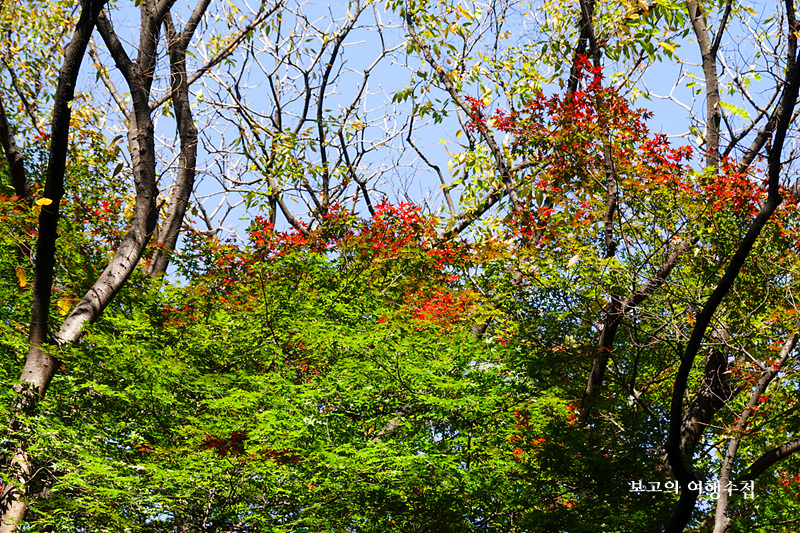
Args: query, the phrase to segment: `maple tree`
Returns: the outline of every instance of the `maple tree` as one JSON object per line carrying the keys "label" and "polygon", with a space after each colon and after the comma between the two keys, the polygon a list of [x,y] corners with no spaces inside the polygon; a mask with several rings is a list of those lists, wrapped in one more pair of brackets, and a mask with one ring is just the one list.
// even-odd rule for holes
{"label": "maple tree", "polygon": [[[23,529],[59,531],[642,531],[752,531],[797,523],[797,338],[798,200],[791,177],[793,125],[799,83],[794,4],[784,2],[763,40],[752,44],[774,81],[764,104],[742,83],[734,87],[755,110],[753,117],[730,101],[718,70],[735,71],[723,36],[755,15],[731,2],[542,2],[542,40],[501,49],[515,3],[499,3],[485,13],[459,2],[389,2],[399,20],[407,41],[384,41],[347,102],[331,96],[344,78],[344,51],[367,25],[370,2],[357,3],[323,32],[303,5],[265,5],[250,15],[233,3],[211,18],[203,1],[176,20],[173,2],[144,2],[137,61],[112,26],[113,13],[88,0],[72,15],[60,10],[53,15],[88,48],[101,83],[127,123],[131,166],[118,163],[125,146],[104,131],[101,112],[55,85],[53,129],[23,101],[45,84],[3,85],[3,233],[2,326],[3,378],[17,388],[2,391],[9,436],[3,447],[2,532]],[[652,132],[653,114],[630,103],[643,86],[633,74],[664,57],[688,64],[685,37],[693,33],[699,48],[706,105],[693,115],[694,147]],[[372,152],[399,139],[441,183],[441,211],[381,193]],[[226,200],[236,192],[249,208],[246,237],[225,239],[196,186],[202,142],[225,177],[241,161],[241,174],[222,184]],[[392,92],[393,105],[407,105],[407,126],[370,139],[381,119],[369,111],[371,69],[405,50],[412,85]],[[158,199],[155,111],[170,98],[176,126],[172,196]],[[448,144],[447,172],[414,136],[428,121],[458,129]],[[262,69],[271,95],[261,110],[241,80],[247,64]],[[158,96],[158,32],[163,27],[169,59],[169,96]],[[209,138],[197,118],[232,123],[239,139]],[[194,35],[221,23],[229,30],[189,53]],[[111,56],[129,91],[102,66]],[[190,102],[189,85],[197,81],[208,94],[209,109],[197,91]],[[10,128],[34,132],[19,149]],[[106,51],[87,39],[95,20]],[[28,375],[34,362],[44,361],[41,379]],[[285,89],[291,80],[302,80],[305,88]]]}

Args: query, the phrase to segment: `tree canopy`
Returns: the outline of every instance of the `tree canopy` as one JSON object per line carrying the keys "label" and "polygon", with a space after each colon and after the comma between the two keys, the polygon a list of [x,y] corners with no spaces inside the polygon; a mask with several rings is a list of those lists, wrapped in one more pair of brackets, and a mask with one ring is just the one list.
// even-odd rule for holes
{"label": "tree canopy", "polygon": [[795,169],[800,72],[795,2],[750,6],[727,1],[357,1],[326,6],[289,0],[262,3],[161,0],[54,2],[1,3],[0,159],[0,348],[0,412],[6,427],[0,446],[0,531],[99,532],[425,531],[484,532],[795,531],[800,523],[799,307],[800,190]]}

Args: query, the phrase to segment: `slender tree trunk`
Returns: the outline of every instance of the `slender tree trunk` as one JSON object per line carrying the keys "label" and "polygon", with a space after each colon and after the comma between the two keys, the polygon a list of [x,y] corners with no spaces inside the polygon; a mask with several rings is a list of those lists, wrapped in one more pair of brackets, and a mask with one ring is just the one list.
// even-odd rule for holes
{"label": "slender tree trunk", "polygon": [[706,130],[704,135],[705,145],[707,151],[706,162],[707,166],[716,169],[719,164],[720,133],[721,115],[719,85],[716,62],[719,40],[725,29],[724,24],[718,29],[718,38],[712,43],[701,9],[697,0],[687,0],[687,6],[692,25],[700,49],[705,82],[706,104]]}
{"label": "slender tree trunk", "polygon": [[106,0],[85,0],[73,36],[65,51],[65,58],[60,70],[54,103],[51,140],[44,195],[51,203],[43,206],[40,215],[36,254],[36,272],[32,295],[31,320],[29,334],[30,347],[20,379],[21,385],[15,387],[14,411],[19,415],[11,423],[11,433],[17,440],[12,457],[8,488],[4,487],[0,523],[0,533],[10,533],[16,530],[24,519],[28,508],[26,492],[34,474],[34,469],[27,450],[27,444],[21,434],[24,416],[33,413],[48,387],[59,366],[57,358],[47,352],[43,347],[49,343],[48,321],[55,257],[55,249],[60,201],[64,193],[64,182],[71,111],[70,107],[80,67],[89,39]]}
{"label": "slender tree trunk", "polygon": [[169,51],[171,75],[171,89],[172,103],[177,123],[180,140],[180,150],[179,167],[166,217],[159,233],[157,245],[148,270],[151,276],[163,275],[166,271],[170,256],[176,246],[195,181],[197,152],[197,130],[192,115],[189,98],[189,87],[186,69],[186,51],[199,21],[209,5],[210,0],[201,0],[198,4],[182,32],[178,34],[169,12],[164,19],[164,25]]}

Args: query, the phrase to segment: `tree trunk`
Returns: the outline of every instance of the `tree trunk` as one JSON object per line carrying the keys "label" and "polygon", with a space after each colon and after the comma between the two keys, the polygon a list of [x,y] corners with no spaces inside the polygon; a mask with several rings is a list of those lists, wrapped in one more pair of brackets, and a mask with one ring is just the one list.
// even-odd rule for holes
{"label": "tree trunk", "polygon": [[[36,272],[32,295],[31,320],[29,334],[30,346],[20,380],[22,384],[14,388],[17,394],[14,404],[14,410],[19,416],[33,413],[48,387],[59,366],[58,359],[48,353],[43,347],[49,342],[48,321],[52,284],[55,262],[55,249],[60,201],[64,193],[64,182],[72,101],[78,74],[91,34],[106,0],[85,0],[72,38],[66,49],[64,61],[60,70],[54,102],[51,141],[44,194],[44,198],[52,201],[47,205],[43,205],[40,213],[36,255]],[[12,533],[22,523],[28,508],[26,493],[34,472],[25,441],[20,432],[24,424],[19,417],[11,422],[10,430],[17,440],[12,457],[10,478],[14,481],[4,486],[0,524],[0,533]]]}

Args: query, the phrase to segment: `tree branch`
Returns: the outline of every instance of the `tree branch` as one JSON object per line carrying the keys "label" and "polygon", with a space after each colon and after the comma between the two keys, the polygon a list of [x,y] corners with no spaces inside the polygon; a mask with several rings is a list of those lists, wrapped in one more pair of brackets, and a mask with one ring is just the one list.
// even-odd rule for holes
{"label": "tree branch", "polygon": [[[792,56],[788,60],[793,68],[786,71],[786,78],[781,105],[782,113],[778,118],[773,142],[768,155],[768,192],[767,198],[737,249],[717,286],[699,313],[676,375],[670,410],[670,428],[666,449],[670,466],[681,487],[682,494],[664,533],[677,533],[683,531],[690,518],[698,496],[698,491],[688,489],[688,483],[698,480],[698,476],[688,468],[685,461],[690,458],[685,457],[681,449],[681,433],[683,417],[683,399],[694,360],[702,344],[705,334],[715,312],[731,288],[761,232],[781,202],[780,187],[781,155],[800,87],[800,69],[796,68],[796,58]],[[797,28],[792,0],[786,0],[787,19],[789,23],[788,38],[793,44],[789,46],[789,50],[796,53],[796,34]],[[699,16],[696,8],[692,17]],[[696,0],[689,0],[690,4],[696,5]]]}
{"label": "tree branch", "polygon": [[19,199],[25,202],[29,201],[29,191],[30,187],[27,181],[23,157],[17,146],[2,100],[0,98],[0,143],[3,148],[4,154],[8,163],[15,194]]}
{"label": "tree branch", "polygon": [[[215,66],[233,53],[241,42],[257,27],[281,6],[283,2],[277,2],[269,11],[264,11],[234,37],[229,44],[224,47],[219,51],[205,64],[193,73],[188,79],[187,84],[190,86]],[[168,94],[156,100],[152,103],[151,108],[155,109],[159,107],[169,100],[171,96]]]}
{"label": "tree branch", "polygon": [[[410,14],[406,14],[406,25],[410,35],[421,51],[425,60],[433,70],[454,102],[468,115],[474,114],[472,108],[460,94],[450,79],[449,75],[443,67],[439,65],[433,56],[430,46],[417,34]],[[481,135],[492,153],[495,160],[495,165],[505,189],[504,193],[508,195],[514,210],[521,212],[522,206],[514,187],[510,170],[507,165],[502,151],[491,134],[486,127],[478,127]]]}
{"label": "tree branch", "polygon": [[198,134],[194,121],[189,100],[189,88],[186,71],[186,51],[198,22],[210,3],[210,0],[201,0],[193,12],[190,22],[180,35],[176,33],[170,12],[165,13],[164,25],[169,51],[171,75],[171,88],[174,110],[180,138],[180,153],[178,173],[173,188],[165,220],[159,233],[157,245],[148,270],[151,276],[163,275],[166,271],[170,254],[174,251],[183,222],[191,193],[195,184]]}
{"label": "tree branch", "polygon": [[102,64],[93,39],[90,39],[89,44],[89,53],[96,66],[100,79],[101,79],[120,110],[128,121],[131,119],[130,112],[124,100],[117,90],[112,80],[109,78],[105,68]]}
{"label": "tree branch", "polygon": [[629,295],[623,300],[612,300],[604,318],[603,326],[587,384],[581,402],[584,420],[588,419],[591,411],[591,405],[604,379],[605,373],[618,328],[624,318],[633,309],[639,305],[665,283],[670,273],[677,265],[680,258],[693,244],[688,241],[682,241],[672,251],[650,280],[643,286]]}

